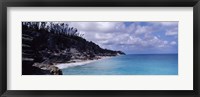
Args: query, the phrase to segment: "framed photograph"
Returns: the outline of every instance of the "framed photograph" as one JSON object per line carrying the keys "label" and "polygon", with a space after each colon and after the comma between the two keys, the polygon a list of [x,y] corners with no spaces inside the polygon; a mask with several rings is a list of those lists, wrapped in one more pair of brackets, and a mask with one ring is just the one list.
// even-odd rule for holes
{"label": "framed photograph", "polygon": [[3,97],[23,97],[30,96],[66,97],[102,96],[109,97],[117,96],[124,97],[150,97],[194,97],[199,96],[199,58],[199,20],[200,5],[199,0],[173,0],[169,1],[147,0],[117,0],[113,1],[103,0],[99,1],[85,0],[36,0],[32,1],[20,0],[8,0],[0,2],[1,12],[0,56],[1,81],[0,94]]}

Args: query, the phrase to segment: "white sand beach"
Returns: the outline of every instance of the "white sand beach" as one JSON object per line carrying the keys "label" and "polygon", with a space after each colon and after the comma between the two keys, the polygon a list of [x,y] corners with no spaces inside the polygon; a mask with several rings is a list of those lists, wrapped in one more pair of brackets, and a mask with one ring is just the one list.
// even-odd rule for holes
{"label": "white sand beach", "polygon": [[100,59],[88,60],[80,60],[76,61],[73,63],[61,63],[54,65],[60,69],[68,68],[71,67],[84,65],[94,62],[104,59],[111,58],[109,57],[101,57]]}

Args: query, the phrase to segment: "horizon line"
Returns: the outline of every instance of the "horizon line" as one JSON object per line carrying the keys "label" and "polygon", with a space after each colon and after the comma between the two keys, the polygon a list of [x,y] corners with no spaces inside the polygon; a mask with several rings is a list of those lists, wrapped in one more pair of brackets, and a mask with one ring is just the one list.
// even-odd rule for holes
{"label": "horizon line", "polygon": [[[179,54],[177,53],[140,53],[143,54]],[[129,55],[129,52],[128,54],[124,53],[127,55]],[[141,54],[139,53],[134,53],[137,54]],[[133,52],[132,54],[134,54]]]}

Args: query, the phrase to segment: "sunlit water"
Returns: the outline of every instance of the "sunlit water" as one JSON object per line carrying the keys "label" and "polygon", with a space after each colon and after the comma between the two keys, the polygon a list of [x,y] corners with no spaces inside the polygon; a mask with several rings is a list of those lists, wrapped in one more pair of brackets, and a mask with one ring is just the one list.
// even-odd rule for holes
{"label": "sunlit water", "polygon": [[99,60],[91,63],[80,66],[70,67],[71,68],[62,69],[64,75],[178,75],[178,54],[135,54],[137,55],[132,54],[130,55],[126,55],[118,56],[106,59]]}

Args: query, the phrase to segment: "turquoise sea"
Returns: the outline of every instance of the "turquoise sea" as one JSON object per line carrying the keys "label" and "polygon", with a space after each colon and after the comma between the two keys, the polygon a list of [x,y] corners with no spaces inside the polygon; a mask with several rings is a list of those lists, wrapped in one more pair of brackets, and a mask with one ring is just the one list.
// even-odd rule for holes
{"label": "turquoise sea", "polygon": [[72,67],[64,69],[62,69],[64,75],[178,75],[178,54],[131,54],[127,55],[123,55],[109,58],[100,60],[87,64],[79,66]]}

